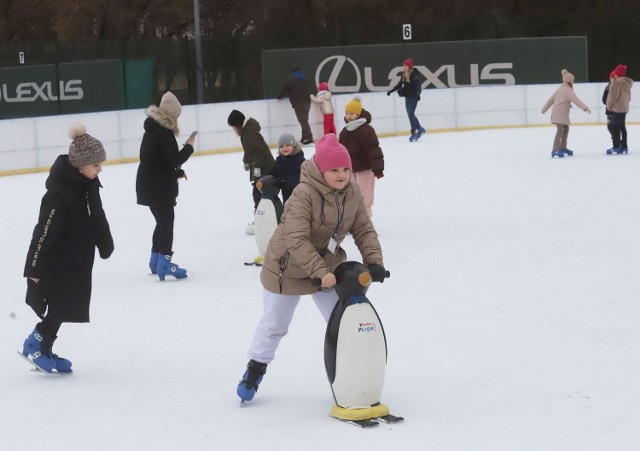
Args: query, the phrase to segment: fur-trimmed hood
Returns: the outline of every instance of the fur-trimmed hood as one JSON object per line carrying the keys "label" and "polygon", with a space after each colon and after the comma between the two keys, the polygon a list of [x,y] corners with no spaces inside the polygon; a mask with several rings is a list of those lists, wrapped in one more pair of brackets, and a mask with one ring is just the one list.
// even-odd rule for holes
{"label": "fur-trimmed hood", "polygon": [[171,130],[176,136],[179,135],[179,129],[177,121],[172,118],[163,112],[159,107],[153,105],[148,107],[146,111],[146,115],[152,119],[157,123],[164,128]]}

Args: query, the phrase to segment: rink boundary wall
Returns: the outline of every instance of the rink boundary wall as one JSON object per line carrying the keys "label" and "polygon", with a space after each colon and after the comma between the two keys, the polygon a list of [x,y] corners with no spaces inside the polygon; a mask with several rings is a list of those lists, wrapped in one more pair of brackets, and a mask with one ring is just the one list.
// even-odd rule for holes
{"label": "rink boundary wall", "polygon": [[[107,164],[137,162],[146,109],[131,110],[0,120],[0,176],[23,174],[47,170],[59,154],[67,153],[70,141],[67,135],[69,124],[78,121],[86,125],[88,133],[102,141],[107,154]],[[430,133],[550,125],[550,112],[544,115],[539,110],[559,85],[544,85],[484,86],[424,90],[416,112],[421,123]],[[239,139],[227,124],[228,113],[234,108],[259,121],[266,141],[274,148],[280,134],[287,132],[299,137],[300,129],[288,100],[265,100],[184,106],[179,123],[181,132],[177,142],[184,142],[193,129],[200,131],[196,140],[196,155],[206,155],[241,151]],[[409,127],[403,99],[395,94],[388,96],[384,93],[359,93],[364,108],[373,114],[372,124],[380,137],[409,135]],[[591,116],[573,107],[571,114],[573,125],[587,125],[606,123],[605,109],[601,99],[606,83],[582,83],[575,85],[575,92],[592,110]],[[333,95],[337,130],[342,129],[344,105],[353,98],[353,94]],[[322,135],[322,114],[312,105],[310,121],[315,138]],[[640,118],[640,96],[632,96],[631,106],[626,123],[636,123]]]}

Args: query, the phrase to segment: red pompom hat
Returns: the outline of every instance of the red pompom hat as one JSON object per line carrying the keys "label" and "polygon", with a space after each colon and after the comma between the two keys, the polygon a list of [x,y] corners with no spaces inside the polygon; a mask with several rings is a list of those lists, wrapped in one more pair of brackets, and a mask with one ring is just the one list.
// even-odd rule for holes
{"label": "red pompom hat", "polygon": [[627,66],[620,64],[614,69],[613,74],[618,77],[624,77],[626,76]]}
{"label": "red pompom hat", "polygon": [[324,91],[328,90],[328,83],[326,82],[321,82],[318,86],[318,91]]}
{"label": "red pompom hat", "polygon": [[414,65],[413,59],[409,58],[404,61],[403,60],[403,65],[407,66],[411,69],[413,69]]}

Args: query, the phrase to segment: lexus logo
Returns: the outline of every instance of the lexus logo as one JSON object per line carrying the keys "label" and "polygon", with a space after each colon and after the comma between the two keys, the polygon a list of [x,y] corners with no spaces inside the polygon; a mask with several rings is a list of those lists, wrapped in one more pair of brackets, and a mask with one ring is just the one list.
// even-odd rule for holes
{"label": "lexus logo", "polygon": [[[491,81],[495,82],[501,80],[503,85],[514,85],[516,81],[514,75],[509,72],[513,69],[513,63],[504,63],[490,63],[485,65],[473,64],[468,64],[469,78],[469,83],[461,86],[456,80],[456,69],[463,69],[461,65],[445,64],[432,71],[424,65],[416,65],[415,68],[425,79],[422,85],[423,89],[432,85],[436,88],[442,88],[464,86],[476,86],[481,85],[483,81]],[[316,86],[322,81],[327,81],[330,91],[338,93],[360,92],[362,87],[362,73],[356,62],[352,59],[343,55],[332,55],[321,61],[315,72],[315,82]],[[384,85],[374,86],[372,74],[372,67],[364,67],[364,86],[368,92],[385,91],[400,81],[403,67],[393,67],[387,76],[388,83]],[[354,85],[339,84],[344,82],[345,77],[350,80],[356,79]],[[329,77],[326,77],[326,72],[330,70]]]}

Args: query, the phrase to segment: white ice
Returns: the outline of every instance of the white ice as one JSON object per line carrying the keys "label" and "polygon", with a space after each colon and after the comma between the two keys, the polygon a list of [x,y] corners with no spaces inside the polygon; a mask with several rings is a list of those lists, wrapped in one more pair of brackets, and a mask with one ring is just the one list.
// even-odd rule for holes
{"label": "white ice", "polygon": [[[47,175],[43,173],[0,178],[2,254],[0,320],[0,450],[357,450],[637,450],[640,442],[640,210],[640,126],[629,126],[630,155],[607,156],[604,151],[611,144],[605,126],[572,127],[568,141],[576,156],[551,160],[552,127],[429,134],[413,145],[404,136],[381,139],[386,161],[385,177],[377,183],[373,220],[379,232],[390,280],[373,286],[367,294],[381,316],[388,338],[388,365],[382,401],[407,421],[364,431],[328,417],[333,401],[323,365],[324,323],[309,297],[304,298],[254,401],[241,405],[234,391],[247,363],[245,352],[261,312],[259,269],[242,265],[256,256],[256,242],[243,231],[251,216],[251,190],[238,153],[194,158],[184,165],[190,179],[181,183],[177,212],[174,260],[189,270],[189,280],[162,283],[148,273],[147,264],[153,220],[148,210],[135,204],[135,164],[104,167],[102,197],[117,247],[111,259],[95,261],[91,324],[63,324],[54,350],[73,361],[75,373],[65,378],[36,374],[16,353],[38,319],[24,303],[23,265]],[[347,245],[351,259],[360,259],[351,241]]]}

